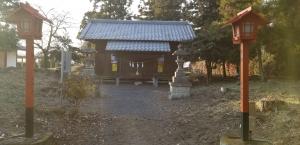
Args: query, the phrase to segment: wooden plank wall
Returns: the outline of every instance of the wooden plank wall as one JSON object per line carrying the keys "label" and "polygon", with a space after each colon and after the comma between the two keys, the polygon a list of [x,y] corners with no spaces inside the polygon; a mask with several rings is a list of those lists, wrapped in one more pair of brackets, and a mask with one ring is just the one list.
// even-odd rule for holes
{"label": "wooden plank wall", "polygon": [[[177,65],[175,62],[176,57],[171,54],[176,48],[173,47],[178,45],[175,43],[171,43],[172,51],[167,53],[157,52],[121,52],[105,51],[106,41],[101,40],[93,42],[96,43],[96,49],[97,51],[95,57],[95,70],[96,74],[100,76],[111,77],[113,78],[118,76],[122,79],[141,79],[148,80],[155,76],[165,79],[171,79],[177,67]],[[136,69],[129,66],[129,61],[140,62],[144,62],[144,68],[140,68],[140,75],[136,75]],[[112,72],[111,54],[113,54],[117,57],[118,61],[118,72]],[[158,73],[158,58],[164,55],[164,68],[162,73]]]}

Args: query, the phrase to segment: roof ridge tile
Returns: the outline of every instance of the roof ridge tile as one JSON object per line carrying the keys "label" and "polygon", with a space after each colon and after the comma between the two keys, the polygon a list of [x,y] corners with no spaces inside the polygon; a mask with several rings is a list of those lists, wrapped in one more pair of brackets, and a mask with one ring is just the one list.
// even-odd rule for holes
{"label": "roof ridge tile", "polygon": [[191,25],[186,21],[170,21],[154,20],[126,20],[110,19],[93,19],[91,20],[90,21],[90,22],[95,23],[100,23],[98,22],[107,23],[115,23],[132,24],[157,24],[161,25],[164,24],[169,25],[167,24],[178,25]]}

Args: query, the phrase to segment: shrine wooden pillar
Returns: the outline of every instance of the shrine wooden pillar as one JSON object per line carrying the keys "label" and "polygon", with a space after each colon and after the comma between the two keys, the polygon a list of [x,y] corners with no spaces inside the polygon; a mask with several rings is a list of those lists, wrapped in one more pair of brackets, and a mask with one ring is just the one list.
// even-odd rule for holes
{"label": "shrine wooden pillar", "polygon": [[227,22],[227,24],[231,24],[232,26],[233,37],[232,38],[233,44],[239,44],[240,46],[240,101],[241,123],[241,139],[244,141],[248,141],[250,137],[249,136],[249,54],[250,44],[255,42],[258,30],[262,25],[265,25],[266,21],[262,16],[254,12],[253,13],[252,7],[250,7],[238,13],[237,15]]}
{"label": "shrine wooden pillar", "polygon": [[11,23],[17,25],[17,32],[19,36],[19,38],[27,40],[26,41],[26,61],[25,84],[25,137],[29,138],[33,138],[34,134],[34,127],[33,129],[34,123],[34,68],[35,63],[34,54],[34,41],[35,39],[39,39],[39,41],[42,37],[42,29],[43,21],[47,21],[50,25],[52,22],[42,15],[37,10],[30,6],[30,4],[26,3],[20,3],[19,8],[18,8],[10,14],[7,20]]}
{"label": "shrine wooden pillar", "polygon": [[25,136],[28,137],[33,137],[33,129],[34,123],[33,118],[34,111],[33,113],[34,101],[34,63],[35,65],[34,56],[34,49],[33,44],[34,46],[34,39],[32,38],[27,38],[26,41],[26,72],[25,77],[26,75],[25,84],[25,108],[26,106],[25,113]]}
{"label": "shrine wooden pillar", "polygon": [[240,46],[240,98],[241,102],[240,106],[241,116],[241,136],[243,140],[248,140],[249,138],[249,43],[250,45],[249,41],[243,41]]}

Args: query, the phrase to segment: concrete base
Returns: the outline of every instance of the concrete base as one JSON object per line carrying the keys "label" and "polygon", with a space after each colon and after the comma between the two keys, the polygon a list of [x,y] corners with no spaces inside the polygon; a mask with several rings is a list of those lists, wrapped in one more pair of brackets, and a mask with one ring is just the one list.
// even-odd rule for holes
{"label": "concrete base", "polygon": [[190,92],[191,85],[187,84],[189,85],[180,85],[172,83],[168,83],[170,84],[170,92],[169,99],[178,99],[188,97],[191,95]]}
{"label": "concrete base", "polygon": [[27,138],[23,136],[12,137],[7,139],[5,139],[2,141],[0,141],[0,145],[56,145],[54,141],[52,133],[40,134],[36,133],[33,138]]}
{"label": "concrete base", "polygon": [[237,137],[225,135],[223,136],[222,136],[220,141],[220,145],[271,145],[273,144],[267,141],[259,140],[254,139],[249,141],[242,141],[240,137]]}

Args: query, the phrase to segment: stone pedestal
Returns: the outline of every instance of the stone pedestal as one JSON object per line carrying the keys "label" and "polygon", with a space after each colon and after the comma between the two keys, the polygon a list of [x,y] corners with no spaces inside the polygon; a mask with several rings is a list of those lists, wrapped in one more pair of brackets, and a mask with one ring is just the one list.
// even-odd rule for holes
{"label": "stone pedestal", "polygon": [[178,99],[188,97],[190,96],[190,92],[191,84],[180,84],[171,82],[169,83],[170,87],[170,92],[169,99]]}

